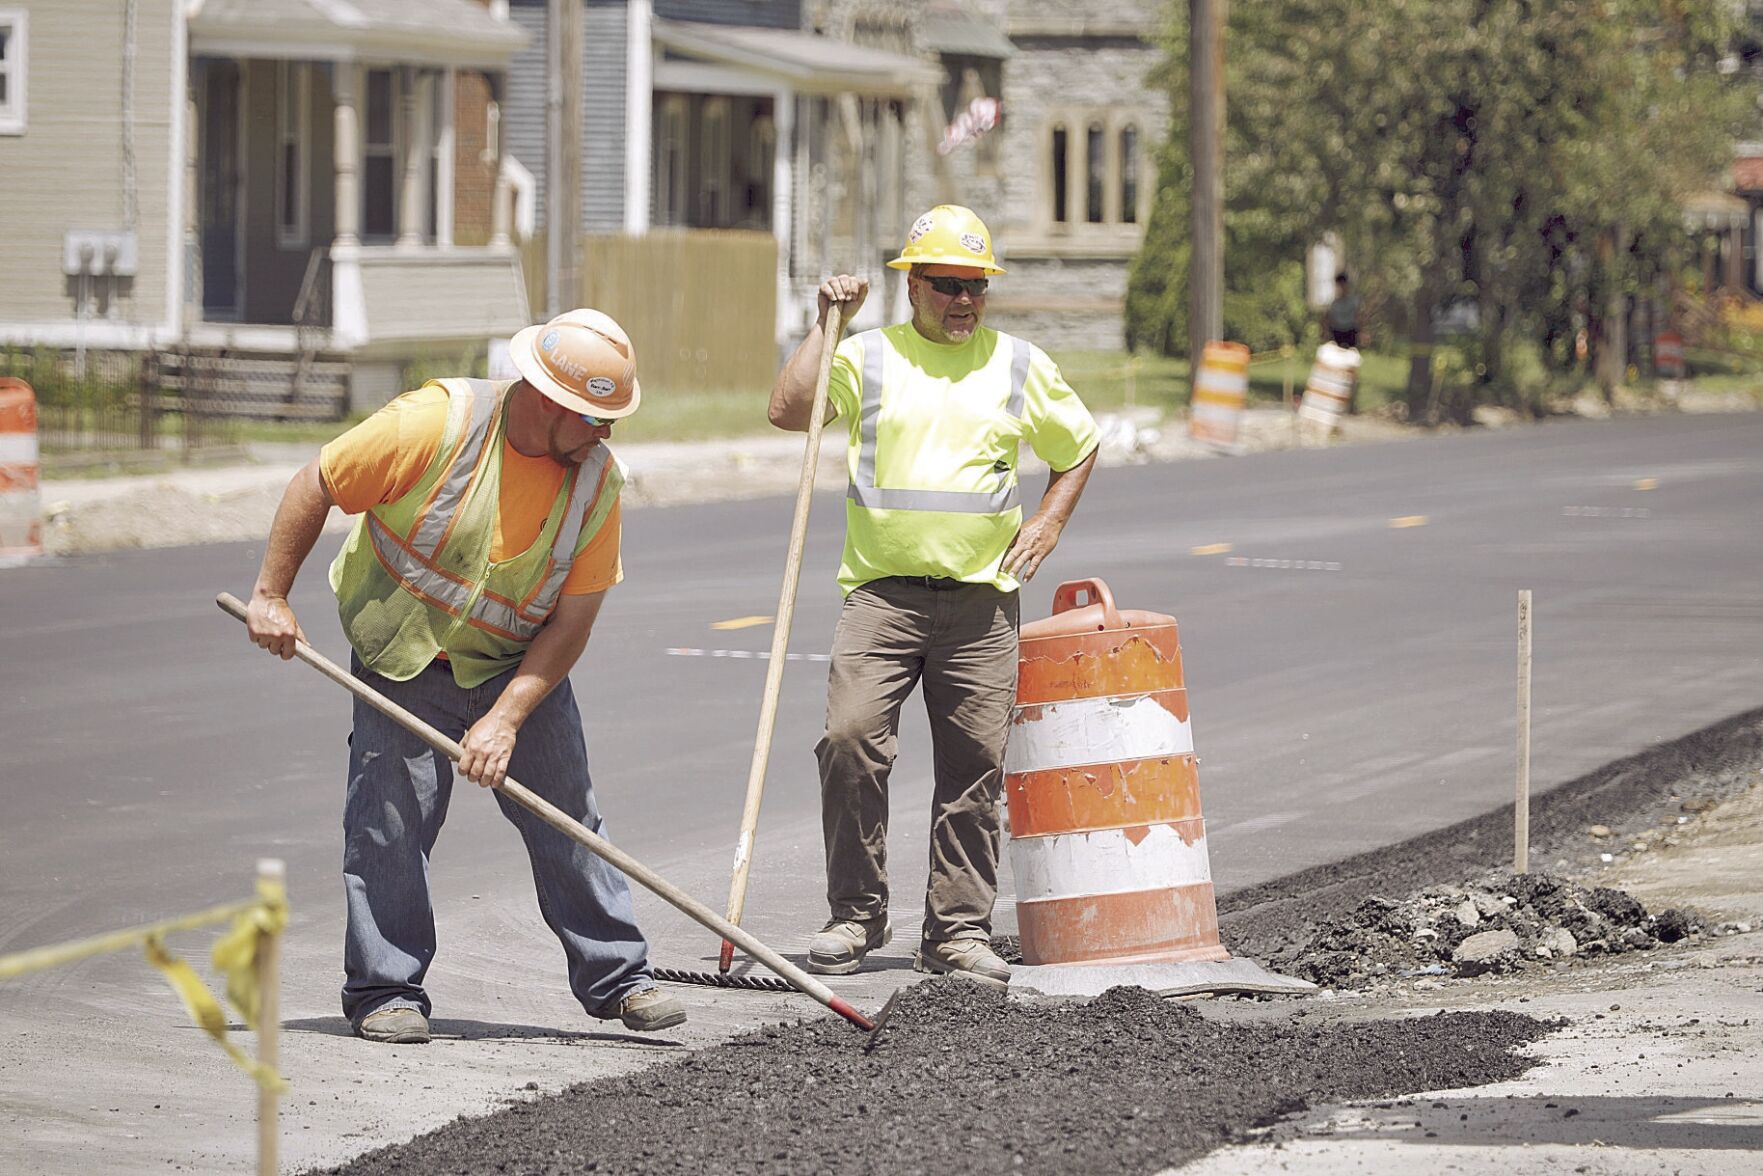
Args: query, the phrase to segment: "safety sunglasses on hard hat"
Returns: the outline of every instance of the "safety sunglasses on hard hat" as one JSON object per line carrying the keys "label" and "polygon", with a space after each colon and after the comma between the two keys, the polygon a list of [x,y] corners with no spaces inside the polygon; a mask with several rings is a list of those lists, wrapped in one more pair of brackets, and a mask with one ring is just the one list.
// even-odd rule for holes
{"label": "safety sunglasses on hard hat", "polygon": [[972,278],[963,278],[939,275],[922,277],[938,294],[948,297],[954,297],[964,291],[972,298],[979,298],[986,294],[989,284],[989,279],[984,277]]}
{"label": "safety sunglasses on hard hat", "polygon": [[614,424],[614,419],[605,419],[587,414],[577,414],[582,421],[591,427],[595,427],[610,426]]}

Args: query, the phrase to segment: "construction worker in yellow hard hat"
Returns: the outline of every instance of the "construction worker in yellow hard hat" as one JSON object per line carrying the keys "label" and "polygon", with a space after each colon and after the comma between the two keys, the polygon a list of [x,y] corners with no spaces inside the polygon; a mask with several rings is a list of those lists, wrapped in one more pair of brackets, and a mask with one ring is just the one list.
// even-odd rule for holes
{"label": "construction worker in yellow hard hat", "polygon": [[[911,321],[856,334],[838,346],[828,383],[829,408],[848,423],[849,485],[845,549],[838,579],[846,598],[833,642],[825,733],[816,748],[821,780],[830,919],[809,944],[809,970],[838,974],[857,970],[868,952],[888,942],[887,793],[901,705],[921,679],[935,753],[930,880],[915,968],[1007,984],[1010,969],[989,946],[1001,835],[998,816],[1005,740],[1016,683],[1018,591],[1052,552],[1094,465],[1099,437],[1096,423],[1043,350],[983,325],[990,278],[1001,273],[987,226],[965,206],[938,205],[913,222],[893,268],[907,270]],[[770,402],[771,423],[790,430],[807,429],[829,306],[841,302],[848,321],[868,293],[866,279],[839,274],[819,286],[819,320],[779,374]],[[1025,440],[1053,471],[1036,511],[1024,519],[1017,474],[1019,444]]]}
{"label": "construction worker in yellow hard hat", "polygon": [[[621,579],[620,467],[605,445],[615,422],[638,409],[635,352],[619,324],[597,311],[577,310],[519,332],[510,343],[517,380],[442,379],[403,395],[330,443],[292,481],[277,512],[246,618],[252,641],[287,659],[301,633],[286,597],[333,504],[360,518],[329,573],[358,678],[463,745],[460,773],[489,788],[512,773],[543,798],[600,833],[578,708],[567,675],[585,647],[607,590]],[[343,1011],[364,1040],[400,1044],[428,1042],[430,1003],[423,981],[436,946],[427,875],[429,855],[448,807],[453,777],[450,761],[364,703],[356,702],[344,818],[347,919]],[[588,1014],[643,1031],[683,1023],[685,1010],[657,988],[623,875],[497,792],[497,802],[526,842],[541,910],[564,947],[572,991]]]}

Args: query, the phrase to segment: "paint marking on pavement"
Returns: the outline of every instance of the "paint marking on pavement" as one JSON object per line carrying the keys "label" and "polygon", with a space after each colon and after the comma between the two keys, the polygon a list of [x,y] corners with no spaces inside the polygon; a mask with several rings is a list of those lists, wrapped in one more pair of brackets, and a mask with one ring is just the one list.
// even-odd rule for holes
{"label": "paint marking on pavement", "polygon": [[[769,660],[770,656],[769,651],[694,648],[688,647],[671,647],[665,651],[668,656],[722,658],[748,660]],[[831,662],[830,654],[820,654],[790,653],[785,656],[786,661]]]}
{"label": "paint marking on pavement", "polygon": [[1397,516],[1389,520],[1389,527],[1393,529],[1401,529],[1424,526],[1428,523],[1428,517],[1424,515]]}
{"label": "paint marking on pavement", "polygon": [[737,630],[772,623],[774,619],[772,615],[751,615],[714,622],[709,626],[714,630]]}
{"label": "paint marking on pavement", "polygon": [[1342,570],[1342,563],[1333,561],[1300,560],[1265,558],[1233,557],[1226,561],[1227,566],[1276,569],[1338,572]]}
{"label": "paint marking on pavement", "polygon": [[1649,491],[1658,488],[1658,480],[1655,478],[1643,478],[1635,481],[1633,485],[1633,489],[1639,491]]}
{"label": "paint marking on pavement", "polygon": [[1208,545],[1197,546],[1190,548],[1190,555],[1201,556],[1224,554],[1233,550],[1233,545],[1229,543],[1216,543]]}
{"label": "paint marking on pavement", "polygon": [[1584,506],[1564,506],[1561,511],[1565,517],[1599,518],[1650,518],[1650,509],[1642,507],[1606,507]]}

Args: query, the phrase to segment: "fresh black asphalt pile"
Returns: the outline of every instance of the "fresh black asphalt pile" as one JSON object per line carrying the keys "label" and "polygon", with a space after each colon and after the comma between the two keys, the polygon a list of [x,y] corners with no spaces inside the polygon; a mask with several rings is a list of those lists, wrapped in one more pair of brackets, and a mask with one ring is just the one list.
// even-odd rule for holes
{"label": "fresh black asphalt pile", "polygon": [[[946,978],[909,989],[872,1052],[846,1023],[829,1017],[765,1030],[628,1077],[584,1085],[365,1156],[332,1171],[339,1174],[556,1173],[937,1173],[999,1170],[1038,1173],[1146,1173],[1184,1162],[1309,1106],[1472,1086],[1515,1077],[1531,1064],[1515,1050],[1549,1032],[1549,1024],[1509,1013],[1460,1013],[1357,1023],[1310,1017],[1300,1000],[1287,1016],[1233,1022],[1135,990],[1116,989],[1089,1003],[1010,1000],[993,990]],[[1667,911],[1651,917],[1627,896],[1536,874],[1500,883],[1485,872],[1510,852],[1510,807],[1423,837],[1221,897],[1221,927],[1231,950],[1349,986],[1432,966],[1458,973],[1458,952],[1474,935],[1506,930],[1518,944],[1485,957],[1488,972],[1561,956],[1560,929],[1574,936],[1576,955],[1641,949],[1694,931],[1694,919]],[[1531,820],[1533,861],[1571,866],[1595,863],[1603,847],[1673,823],[1679,814],[1745,790],[1763,765],[1763,709],[1615,763],[1537,798]],[[1425,928],[1447,941],[1449,964],[1436,946],[1406,954]],[[1619,836],[1590,843],[1587,829],[1602,824]]]}
{"label": "fresh black asphalt pile", "polygon": [[960,979],[942,978],[908,989],[872,1051],[861,1034],[832,1017],[767,1029],[635,1075],[584,1085],[480,1119],[463,1119],[409,1144],[372,1153],[332,1172],[348,1176],[469,1173],[933,1173],[997,1171],[1044,1173],[1145,1173],[1188,1160],[1311,1104],[1471,1086],[1515,1077],[1533,1064],[1513,1051],[1550,1031],[1542,1021],[1509,1013],[1457,1013],[1351,1024],[1313,1024],[1303,1017],[1271,1023],[1227,1025],[1137,989],[1116,988],[1089,1002],[1022,1001]]}

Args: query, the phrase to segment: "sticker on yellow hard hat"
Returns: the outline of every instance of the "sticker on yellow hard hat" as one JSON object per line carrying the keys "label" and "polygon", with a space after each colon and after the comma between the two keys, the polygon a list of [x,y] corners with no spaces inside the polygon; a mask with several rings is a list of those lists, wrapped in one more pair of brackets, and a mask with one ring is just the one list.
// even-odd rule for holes
{"label": "sticker on yellow hard hat", "polygon": [[984,255],[987,251],[987,244],[984,238],[977,234],[967,233],[960,236],[959,241],[965,248],[978,255]]}
{"label": "sticker on yellow hard hat", "polygon": [[915,221],[908,235],[908,243],[916,242],[926,235],[935,227],[936,221],[932,213],[925,213]]}

